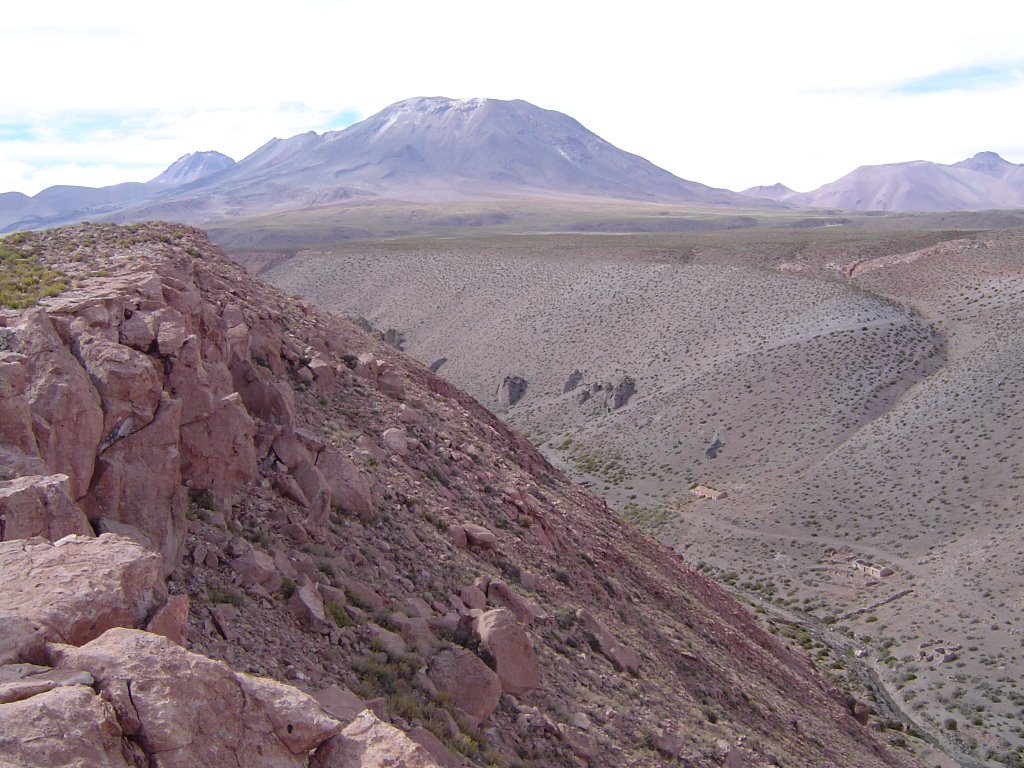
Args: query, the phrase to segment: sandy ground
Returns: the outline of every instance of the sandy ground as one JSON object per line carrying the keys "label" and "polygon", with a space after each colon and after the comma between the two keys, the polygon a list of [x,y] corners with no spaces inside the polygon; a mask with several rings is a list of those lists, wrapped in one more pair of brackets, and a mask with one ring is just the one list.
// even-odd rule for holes
{"label": "sandy ground", "polygon": [[[629,518],[659,536],[738,591],[792,608],[855,641],[897,701],[922,729],[937,736],[967,764],[1005,765],[1024,744],[1024,523],[1021,500],[1024,495],[1024,237],[1018,232],[928,234],[921,242],[862,229],[854,236],[839,227],[809,235],[766,232],[624,236],[594,235],[496,236],[362,242],[310,251],[272,267],[266,277],[328,309],[365,317],[378,329],[395,328],[404,333],[406,350],[428,364],[447,357],[439,372],[494,409],[503,377],[518,374],[529,382],[525,397],[503,414]],[[599,396],[578,404],[581,389],[625,377],[635,378],[637,392],[624,408],[607,413]],[[852,570],[854,557],[893,567],[894,575],[877,580]],[[728,491],[720,501],[697,500],[688,489],[698,482]],[[822,654],[822,663],[840,683],[848,677],[847,660]],[[583,374],[580,387],[562,394],[573,371]],[[704,452],[717,434],[722,444],[715,459]]]}

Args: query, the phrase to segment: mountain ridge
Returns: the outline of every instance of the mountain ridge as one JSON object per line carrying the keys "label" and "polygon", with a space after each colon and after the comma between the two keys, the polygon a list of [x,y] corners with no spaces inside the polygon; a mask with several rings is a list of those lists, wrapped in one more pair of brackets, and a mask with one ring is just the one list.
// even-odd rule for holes
{"label": "mountain ridge", "polygon": [[310,131],[287,138],[273,138],[236,164],[219,153],[195,153],[180,158],[158,177],[115,200],[107,200],[102,192],[79,190],[77,198],[62,208],[44,207],[21,198],[0,199],[0,230],[63,223],[88,215],[122,221],[168,218],[195,224],[218,218],[325,205],[341,201],[389,198],[428,201],[510,196],[599,198],[751,207],[751,199],[729,191],[682,179],[639,156],[617,148],[569,116],[522,101],[475,98],[417,97],[400,101],[345,129],[318,134]]}
{"label": "mountain ridge", "polygon": [[907,212],[916,211],[972,211],[990,209],[1006,209],[1024,207],[1024,166],[1010,163],[994,152],[982,151],[967,159],[951,164],[944,164],[921,160],[875,165],[863,165],[841,178],[805,193],[797,192],[775,185],[768,187],[752,187],[742,193],[756,198],[769,199],[798,207],[823,208],[850,210]]}

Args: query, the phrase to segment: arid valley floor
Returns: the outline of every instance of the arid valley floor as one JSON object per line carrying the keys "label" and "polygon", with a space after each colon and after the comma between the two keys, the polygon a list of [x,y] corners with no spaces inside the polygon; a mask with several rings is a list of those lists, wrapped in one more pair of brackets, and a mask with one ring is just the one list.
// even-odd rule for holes
{"label": "arid valley floor", "polygon": [[[1013,214],[805,216],[789,212],[723,217],[666,206],[621,205],[598,211],[579,202],[498,218],[487,206],[448,212],[428,205],[376,212],[374,222],[354,221],[351,230],[327,228],[330,220],[238,220],[211,232],[251,271],[325,309],[363,318],[380,331],[397,330],[405,350],[525,431],[554,463],[567,467],[611,505],[747,600],[771,627],[816,655],[819,668],[859,692],[877,675],[876,706],[938,740],[957,762],[936,753],[932,762],[944,765],[1018,765],[1024,740],[1024,517],[1024,414],[1024,231]],[[502,405],[498,392],[509,375],[526,380],[525,394],[514,405]],[[621,408],[607,395],[630,378],[636,391]],[[877,578],[852,567],[857,558],[891,569],[893,574]],[[698,484],[727,492],[718,500],[698,498],[690,490]],[[302,235],[267,237],[278,229]]]}

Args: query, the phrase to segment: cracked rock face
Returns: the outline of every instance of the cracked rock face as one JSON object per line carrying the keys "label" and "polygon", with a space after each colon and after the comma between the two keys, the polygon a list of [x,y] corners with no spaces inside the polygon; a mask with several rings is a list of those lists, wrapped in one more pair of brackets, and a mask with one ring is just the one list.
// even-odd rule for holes
{"label": "cracked rock face", "polygon": [[23,476],[7,481],[0,481],[0,541],[5,540],[39,537],[54,541],[69,535],[91,536],[93,532],[84,513],[71,497],[68,476],[59,474],[50,476],[32,475]]}
{"label": "cracked rock face", "polygon": [[92,688],[82,685],[58,687],[23,700],[0,705],[0,766],[47,766],[51,768],[77,768],[84,766],[99,768],[129,768],[122,750],[122,732],[111,705],[98,696]]}

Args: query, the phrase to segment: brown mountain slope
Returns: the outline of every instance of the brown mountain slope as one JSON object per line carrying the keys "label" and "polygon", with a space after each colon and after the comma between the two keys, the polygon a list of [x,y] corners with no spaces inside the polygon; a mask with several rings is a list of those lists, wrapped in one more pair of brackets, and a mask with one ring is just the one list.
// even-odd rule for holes
{"label": "brown mountain slope", "polygon": [[[248,672],[284,680],[310,692],[345,685],[376,713],[433,750],[438,763],[515,766],[712,766],[910,766],[913,760],[883,745],[819,676],[807,656],[763,631],[745,609],[670,551],[614,517],[603,503],[553,469],[527,441],[468,396],[353,325],[250,278],[193,229],[152,223],[130,228],[91,225],[19,236],[11,243],[23,257],[65,273],[70,288],[38,309],[0,312],[2,533],[8,538],[46,532],[57,538],[56,509],[66,528],[85,514],[95,528],[132,536],[162,553],[169,593],[189,596],[189,647]],[[125,699],[152,694],[153,687],[137,685],[120,698],[104,679],[150,675],[168,646],[113,630],[80,649],[52,645],[47,664],[88,670],[114,705],[114,728],[138,766],[153,758],[155,722]],[[62,491],[45,503],[14,505],[15,490],[60,473]],[[325,733],[310,742],[285,739],[297,765],[332,729],[318,720]],[[0,738],[0,760],[24,762],[17,736]],[[0,723],[15,722],[32,697],[0,706]],[[379,765],[370,761],[331,763],[321,743],[310,765]],[[345,721],[337,691],[327,710]],[[216,740],[216,730],[205,724],[197,740]],[[133,643],[138,652],[104,655]]]}

